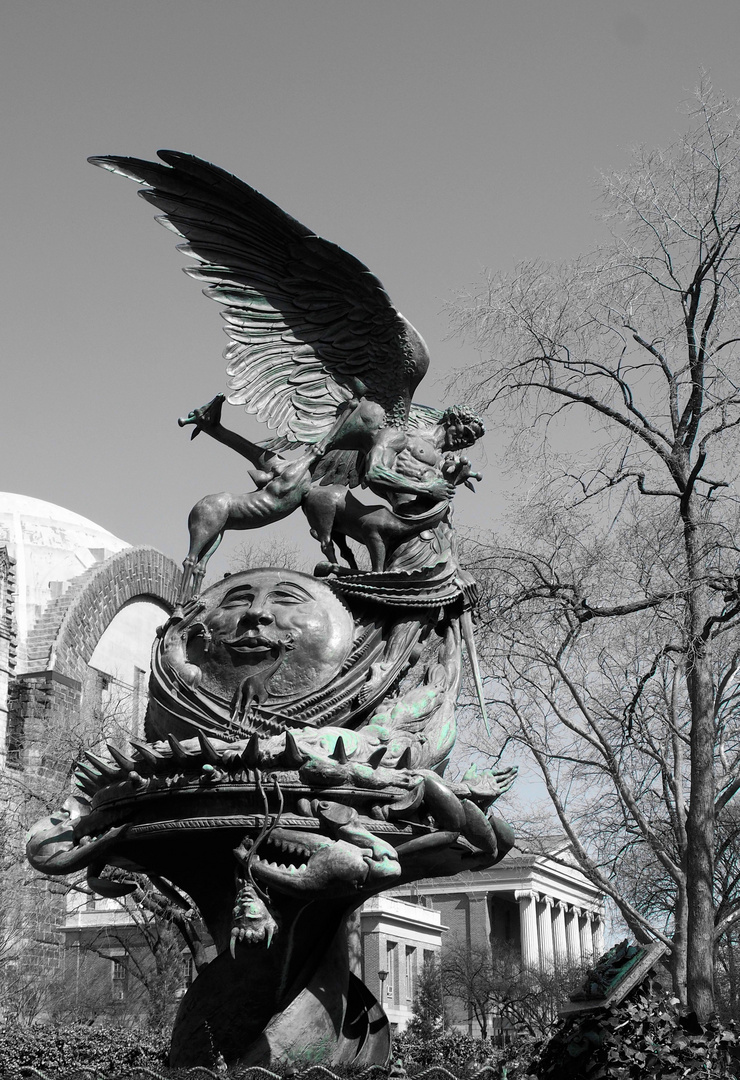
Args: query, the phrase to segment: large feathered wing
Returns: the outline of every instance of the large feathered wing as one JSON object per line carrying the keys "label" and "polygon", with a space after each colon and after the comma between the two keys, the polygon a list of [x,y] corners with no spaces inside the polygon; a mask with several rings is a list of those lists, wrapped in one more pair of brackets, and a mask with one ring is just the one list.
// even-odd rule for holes
{"label": "large feathered wing", "polygon": [[223,314],[230,343],[225,351],[231,403],[240,404],[289,442],[316,443],[331,426],[339,404],[353,396],[367,397],[384,406],[390,424],[405,424],[414,391],[428,367],[428,352],[421,337],[394,307],[380,282],[361,262],[336,245],[316,235],[254,189],[219,168],[192,155],[162,150],[157,153],[165,164],[124,157],[91,157],[90,162],[146,185],[138,194],[163,212],[157,219],[185,239],[178,249],[198,259],[200,266],[185,268],[189,275],[207,284],[205,294],[225,306]]}

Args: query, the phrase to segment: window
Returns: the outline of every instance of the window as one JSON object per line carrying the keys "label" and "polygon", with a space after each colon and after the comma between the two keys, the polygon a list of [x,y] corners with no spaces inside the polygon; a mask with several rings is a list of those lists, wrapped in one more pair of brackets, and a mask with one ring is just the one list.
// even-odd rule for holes
{"label": "window", "polygon": [[397,948],[395,942],[388,941],[386,944],[386,968],[387,972],[386,987],[386,997],[391,1000],[395,1000],[395,988],[397,984],[397,973],[396,969],[397,959]]}
{"label": "window", "polygon": [[415,948],[407,946],[405,952],[405,966],[406,998],[408,1002],[414,1002],[416,995],[417,959],[417,952]]}
{"label": "window", "polygon": [[123,958],[115,956],[111,958],[111,978],[113,999],[118,1001],[123,1000],[125,993],[127,981],[127,970]]}

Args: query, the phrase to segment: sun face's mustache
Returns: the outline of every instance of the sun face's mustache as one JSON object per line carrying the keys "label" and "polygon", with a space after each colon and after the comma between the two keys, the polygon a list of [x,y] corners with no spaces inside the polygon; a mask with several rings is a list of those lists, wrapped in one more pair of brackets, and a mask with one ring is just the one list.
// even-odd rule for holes
{"label": "sun face's mustache", "polygon": [[272,634],[251,628],[229,637],[223,637],[220,642],[230,649],[243,650],[263,649],[270,650],[287,650],[293,648],[293,637],[290,633],[284,634]]}

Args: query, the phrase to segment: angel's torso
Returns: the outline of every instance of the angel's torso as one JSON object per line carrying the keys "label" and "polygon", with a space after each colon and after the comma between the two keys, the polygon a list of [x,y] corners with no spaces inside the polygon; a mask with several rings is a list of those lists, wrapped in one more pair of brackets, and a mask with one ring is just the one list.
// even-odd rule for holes
{"label": "angel's torso", "polygon": [[406,434],[405,445],[398,453],[395,462],[396,469],[400,474],[412,479],[417,479],[427,481],[433,479],[435,475],[439,475],[442,457],[432,439],[419,436]]}
{"label": "angel's torso", "polygon": [[[393,475],[416,484],[426,484],[441,476],[443,456],[437,446],[437,434],[434,430],[422,433],[386,428],[378,440],[379,458],[386,471],[382,486],[376,490],[396,509],[418,500],[427,501],[427,496],[419,491],[406,491],[401,484],[396,489],[390,479]],[[370,486],[374,487],[371,479]]]}

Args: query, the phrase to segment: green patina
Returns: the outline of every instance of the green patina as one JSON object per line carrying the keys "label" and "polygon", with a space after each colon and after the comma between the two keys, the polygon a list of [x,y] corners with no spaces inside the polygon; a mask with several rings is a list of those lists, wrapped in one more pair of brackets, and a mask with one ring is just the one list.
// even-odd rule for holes
{"label": "green patina", "polygon": [[646,954],[646,949],[638,945],[630,945],[626,939],[611,949],[588,974],[583,987],[579,992],[570,996],[573,1002],[605,999],[617,988],[627,975]]}
{"label": "green patina", "polygon": [[447,746],[452,737],[453,731],[453,724],[449,721],[442,725],[442,727],[440,731],[436,746],[439,749]]}
{"label": "green patina", "polygon": [[316,1042],[298,1049],[285,1051],[282,1065],[303,1066],[320,1065],[327,1061],[331,1062],[331,1057],[335,1044],[334,1038],[327,1034]]}

